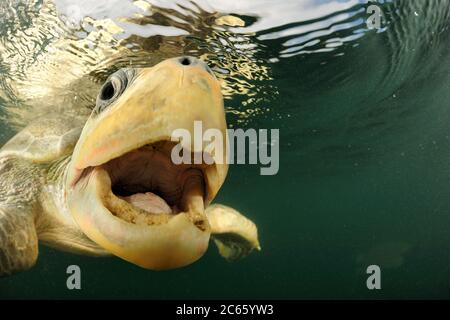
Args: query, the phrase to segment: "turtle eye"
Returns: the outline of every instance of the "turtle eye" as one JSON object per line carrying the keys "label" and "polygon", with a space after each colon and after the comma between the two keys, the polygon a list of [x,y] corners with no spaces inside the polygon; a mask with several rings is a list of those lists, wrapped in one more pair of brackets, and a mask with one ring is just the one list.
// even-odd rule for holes
{"label": "turtle eye", "polygon": [[94,110],[95,113],[98,114],[102,112],[116,101],[122,94],[126,89],[134,77],[135,73],[134,69],[121,69],[110,76],[101,89],[97,97],[96,106]]}
{"label": "turtle eye", "polygon": [[113,98],[115,94],[115,89],[113,84],[112,81],[108,81],[103,87],[100,94],[100,99],[103,100],[109,100]]}

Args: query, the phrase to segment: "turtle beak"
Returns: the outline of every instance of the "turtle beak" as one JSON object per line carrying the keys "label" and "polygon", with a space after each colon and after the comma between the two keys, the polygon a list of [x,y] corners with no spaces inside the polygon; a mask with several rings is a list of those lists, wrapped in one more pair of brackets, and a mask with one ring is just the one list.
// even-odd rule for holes
{"label": "turtle beak", "polygon": [[[220,85],[205,63],[191,57],[182,57],[167,60],[151,68],[138,70],[134,80],[117,101],[100,114],[93,114],[86,124],[75,148],[69,170],[67,184],[67,196],[69,207],[76,221],[87,236],[101,246],[119,257],[146,268],[165,269],[178,267],[189,264],[201,257],[207,248],[210,234],[210,228],[204,210],[218,192],[227,174],[226,153],[226,122]],[[180,141],[183,153],[204,154],[209,142],[201,140],[194,124],[201,120],[202,131],[213,129],[222,134],[222,152],[208,153],[213,163],[175,165],[170,157],[170,148],[178,142],[174,140],[173,134],[181,129],[190,134],[190,141]]]}

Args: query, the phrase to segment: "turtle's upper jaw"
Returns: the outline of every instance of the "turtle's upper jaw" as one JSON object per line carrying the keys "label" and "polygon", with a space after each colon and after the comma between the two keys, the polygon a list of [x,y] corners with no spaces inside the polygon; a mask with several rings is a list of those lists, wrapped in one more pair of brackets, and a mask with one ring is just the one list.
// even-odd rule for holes
{"label": "turtle's upper jaw", "polygon": [[[128,79],[128,86],[118,98],[100,113],[94,113],[88,121],[74,150],[67,177],[67,202],[74,219],[85,234],[92,240],[110,252],[137,265],[152,269],[167,269],[187,265],[201,257],[207,248],[210,235],[210,228],[204,210],[220,189],[227,172],[227,167],[223,160],[210,155],[214,161],[213,165],[174,164],[171,158],[171,152],[175,142],[170,142],[173,130],[184,129],[194,138],[194,121],[202,121],[203,130],[218,129],[225,138],[226,124],[220,85],[204,64],[190,57],[188,66],[183,58],[167,60],[152,68],[135,70],[132,80]],[[199,144],[192,141],[182,141],[184,152],[203,152],[209,141]]]}

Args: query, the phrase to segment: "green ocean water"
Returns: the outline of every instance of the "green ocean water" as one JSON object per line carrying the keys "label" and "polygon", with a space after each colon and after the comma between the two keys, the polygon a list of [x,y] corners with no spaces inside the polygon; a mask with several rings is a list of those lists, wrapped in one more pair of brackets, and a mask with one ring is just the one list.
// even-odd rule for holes
{"label": "green ocean water", "polygon": [[[261,176],[259,165],[232,165],[225,183],[216,200],[237,209],[257,223],[262,249],[239,262],[229,263],[222,259],[212,243],[204,257],[193,265],[177,270],[158,272],[141,269],[117,258],[90,258],[61,252],[41,246],[38,263],[31,270],[0,280],[0,298],[151,298],[155,299],[242,298],[332,299],[349,298],[450,298],[450,2],[446,0],[402,0],[377,2],[383,13],[381,29],[369,30],[366,24],[368,4],[364,1],[289,0],[285,2],[267,1],[257,4],[242,0],[226,5],[220,1],[179,2],[179,7],[164,1],[143,16],[149,19],[138,28],[129,24],[117,40],[107,40],[104,48],[94,44],[105,40],[95,33],[97,27],[88,20],[114,19],[134,12],[97,1],[95,6],[88,0],[68,27],[40,16],[59,16],[74,4],[67,0],[49,4],[42,0],[23,4],[12,3],[0,20],[0,104],[2,123],[0,135],[2,145],[29,119],[27,109],[35,112],[50,93],[58,104],[77,94],[79,103],[88,105],[98,82],[89,89],[76,82],[88,75],[101,79],[112,70],[131,63],[141,65],[183,54],[199,56],[209,63],[223,84],[228,125],[233,128],[280,129],[280,170],[275,176]],[[79,265],[82,273],[82,290],[68,290],[66,268],[70,265]],[[368,290],[366,267],[377,264],[381,269],[381,290]],[[222,30],[210,26],[218,21],[218,13],[239,18],[245,26],[230,26]],[[69,51],[67,66],[54,67],[54,50]],[[174,35],[167,31],[149,32],[156,26],[174,26],[187,32]],[[24,32],[31,28],[61,31],[50,37]],[[95,47],[77,48],[74,44],[90,35]],[[114,55],[108,51],[130,45],[136,50],[131,53]],[[51,50],[53,43],[64,37],[73,41],[71,45],[60,44]],[[55,76],[72,78],[69,83],[55,82]],[[25,45],[19,40],[29,36],[36,40]],[[95,48],[104,50],[101,56],[91,53]],[[188,11],[188,3],[200,9]]]}

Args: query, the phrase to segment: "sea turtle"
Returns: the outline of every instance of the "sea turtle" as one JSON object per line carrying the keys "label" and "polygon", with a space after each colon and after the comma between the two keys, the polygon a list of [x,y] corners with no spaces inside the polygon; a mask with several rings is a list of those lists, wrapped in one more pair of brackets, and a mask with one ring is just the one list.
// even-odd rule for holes
{"label": "sea turtle", "polygon": [[[206,153],[205,145],[171,139],[173,131],[182,128],[193,134],[195,121],[202,121],[203,129],[214,128],[226,135],[226,122],[220,86],[214,75],[205,63],[195,58],[187,56],[165,60],[150,68],[124,68],[110,75],[100,90],[91,115],[53,114],[37,119],[7,142],[0,151],[0,275],[4,276],[30,268],[35,264],[38,254],[38,240],[45,244],[65,251],[96,256],[114,255],[145,268],[159,270],[185,266],[199,259],[207,249],[210,237],[215,241],[222,256],[229,260],[238,259],[259,248],[257,229],[254,223],[233,209],[220,205],[210,205],[225,179],[229,167],[213,153]],[[176,164],[170,159],[175,146],[181,146],[180,153],[203,153],[215,161],[211,164]]]}

